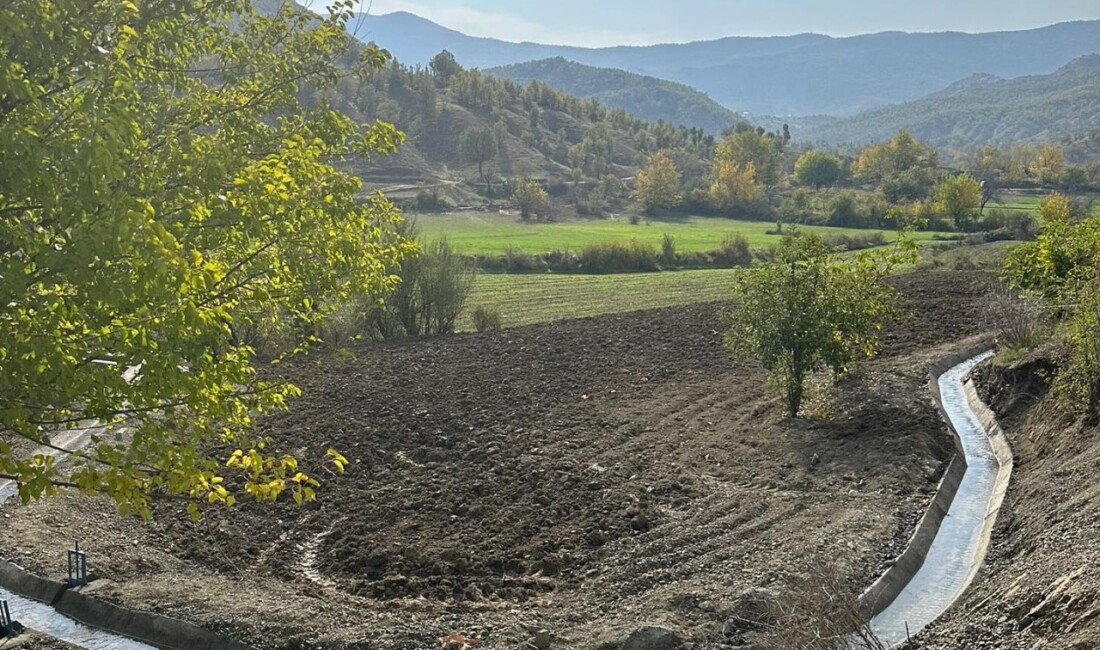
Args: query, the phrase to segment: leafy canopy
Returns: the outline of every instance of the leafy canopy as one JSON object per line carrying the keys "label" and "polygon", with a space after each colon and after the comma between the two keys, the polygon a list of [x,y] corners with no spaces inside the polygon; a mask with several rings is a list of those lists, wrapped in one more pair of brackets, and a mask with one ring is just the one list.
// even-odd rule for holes
{"label": "leafy canopy", "polygon": [[537,180],[525,177],[519,179],[516,183],[512,198],[515,205],[520,211],[522,219],[527,220],[532,218],[541,219],[548,219],[551,214],[552,206],[548,194]]}
{"label": "leafy canopy", "polygon": [[1069,201],[1063,195],[1055,194],[1041,202],[1040,213],[1043,229],[1036,241],[1022,244],[1012,250],[1006,260],[1002,275],[1008,286],[1044,298],[1055,313],[1064,317],[1063,332],[1067,347],[1066,359],[1055,381],[1055,387],[1066,403],[1092,421],[1100,421],[1100,218],[1093,217],[1071,222]]}
{"label": "leafy canopy", "polygon": [[[124,511],[149,515],[152,494],[170,494],[197,500],[232,504],[241,492],[266,501],[288,492],[299,502],[313,498],[317,480],[299,470],[297,459],[272,453],[251,431],[254,415],[279,408],[298,391],[291,385],[259,379],[245,332],[278,318],[298,324],[303,340],[334,304],[355,293],[376,293],[393,283],[388,271],[412,245],[392,233],[399,215],[380,195],[359,201],[360,182],[332,164],[344,156],[392,153],[402,136],[389,124],[356,125],[321,102],[307,109],[297,99],[304,90],[323,91],[347,74],[366,74],[385,63],[386,53],[367,47],[354,62],[344,24],[351,14],[351,2],[340,2],[323,18],[287,7],[275,16],[258,16],[246,0],[12,0],[0,6],[0,307],[0,478],[15,479],[24,502],[67,486],[110,495]],[[127,431],[95,436],[83,452],[59,453],[71,463],[26,451],[47,442],[52,432],[92,421]],[[333,452],[338,469],[347,461]]]}
{"label": "leafy canopy", "polygon": [[810,186],[816,189],[826,186],[835,184],[841,177],[842,168],[840,159],[823,151],[817,150],[811,150],[802,155],[795,163],[795,179],[802,185]]}
{"label": "leafy canopy", "polygon": [[845,375],[861,357],[870,357],[877,353],[879,346],[878,334],[895,308],[896,291],[882,280],[897,264],[915,259],[914,246],[907,240],[901,240],[891,253],[865,252],[852,259],[843,259],[833,255],[820,237],[810,234],[799,234],[787,238],[778,246],[775,263],[747,270],[736,279],[729,327],[724,338],[727,349],[739,360],[756,360],[767,370],[771,381],[785,396],[790,417],[797,417],[804,395],[804,382],[812,374],[828,367],[836,377]]}
{"label": "leafy canopy", "polygon": [[942,218],[952,220],[957,231],[966,231],[978,217],[981,209],[983,193],[981,184],[974,178],[968,174],[961,174],[952,176],[947,176],[938,183],[933,192],[933,211]]}
{"label": "leafy canopy", "polygon": [[635,177],[636,185],[634,196],[641,203],[644,210],[650,212],[660,209],[669,209],[680,205],[682,198],[680,189],[681,175],[675,163],[667,153],[657,152],[649,157],[646,166],[637,172]]}

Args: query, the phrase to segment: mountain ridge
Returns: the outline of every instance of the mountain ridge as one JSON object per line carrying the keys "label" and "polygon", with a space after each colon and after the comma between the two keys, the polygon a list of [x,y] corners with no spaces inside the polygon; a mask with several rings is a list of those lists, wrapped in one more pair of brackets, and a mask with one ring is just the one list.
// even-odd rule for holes
{"label": "mountain ridge", "polygon": [[524,85],[538,80],[556,89],[584,99],[594,99],[609,107],[622,108],[638,118],[652,122],[663,120],[676,125],[700,128],[711,134],[719,134],[726,128],[745,120],[740,115],[716,102],[704,93],[683,84],[613,68],[603,68],[581,64],[561,57],[540,60],[487,69],[485,73]]}
{"label": "mountain ridge", "polygon": [[976,75],[956,82],[939,91],[914,101],[864,112],[851,117],[795,132],[796,138],[830,145],[845,144],[862,144],[887,138],[901,128],[908,128],[916,137],[937,147],[966,146],[977,144],[1003,144],[1025,141],[1056,141],[1068,134],[1085,133],[1100,128],[1100,54],[1091,54],[1076,58],[1050,74],[1024,76],[1006,79],[988,75]]}
{"label": "mountain ridge", "polygon": [[510,42],[483,37],[471,37],[406,12],[361,17],[358,38],[378,43],[406,63],[424,65],[437,52],[447,48],[467,68],[490,68],[557,57],[594,67],[613,68],[685,84],[706,94],[729,109],[759,115],[848,115],[883,106],[915,100],[976,73],[986,73],[1007,78],[1050,73],[1076,57],[1100,51],[1100,20],[1070,21],[1034,29],[971,34],[962,32],[890,32],[840,37],[813,34],[767,37],[731,37],[686,43],[595,48]]}

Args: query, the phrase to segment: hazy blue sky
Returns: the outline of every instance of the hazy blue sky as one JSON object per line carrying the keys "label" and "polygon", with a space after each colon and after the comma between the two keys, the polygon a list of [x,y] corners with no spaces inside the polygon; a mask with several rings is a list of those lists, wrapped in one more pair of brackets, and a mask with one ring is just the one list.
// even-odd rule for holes
{"label": "hazy blue sky", "polygon": [[810,32],[844,35],[890,30],[919,31],[991,31],[1030,28],[1068,20],[1100,18],[1100,0],[647,0],[359,0],[364,8],[371,4],[371,14],[406,10],[465,33],[514,41],[530,40],[540,42],[594,46],[689,41],[734,35],[757,36]]}

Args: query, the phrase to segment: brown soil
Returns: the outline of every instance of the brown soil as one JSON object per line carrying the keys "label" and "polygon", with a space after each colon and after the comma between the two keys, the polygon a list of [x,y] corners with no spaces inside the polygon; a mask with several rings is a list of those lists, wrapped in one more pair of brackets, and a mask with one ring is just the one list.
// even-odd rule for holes
{"label": "brown soil", "polygon": [[930,630],[921,643],[921,648],[1088,649],[1100,648],[1100,481],[1096,480],[1100,460],[1100,428],[1086,426],[1067,414],[1047,395],[1045,380],[1053,368],[1049,351],[1043,351],[1010,366],[994,368],[981,376],[986,399],[997,415],[1013,449],[1015,465],[1009,490],[993,536],[994,542],[979,581],[958,606]]}
{"label": "brown soil", "polygon": [[11,555],[33,569],[55,576],[72,527],[79,527],[105,598],[194,620],[266,648],[425,648],[452,631],[475,635],[483,648],[519,648],[540,627],[552,631],[558,647],[593,647],[644,623],[672,626],[699,644],[736,643],[743,625],[733,623],[747,589],[776,586],[793,570],[829,559],[852,586],[869,584],[901,550],[935,486],[949,452],[945,432],[925,388],[925,365],[983,329],[981,303],[993,280],[983,274],[946,272],[912,274],[896,279],[908,316],[884,337],[884,354],[835,389],[812,398],[806,419],[789,421],[757,368],[732,364],[720,346],[718,305],[697,305],[402,344],[360,347],[353,355],[323,355],[286,370],[304,390],[289,413],[264,420],[261,427],[287,451],[311,460],[335,446],[353,462],[345,476],[326,477],[321,503],[303,510],[288,504],[212,512],[197,526],[176,508],[162,507],[155,527],[112,517],[109,504],[70,497],[1,512],[0,532],[12,545]]}

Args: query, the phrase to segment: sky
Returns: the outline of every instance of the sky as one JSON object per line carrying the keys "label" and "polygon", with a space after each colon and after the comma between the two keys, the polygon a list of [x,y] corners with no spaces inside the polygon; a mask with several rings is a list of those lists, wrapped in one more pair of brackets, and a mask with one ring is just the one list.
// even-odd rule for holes
{"label": "sky", "polygon": [[813,32],[840,36],[892,30],[980,32],[1025,29],[1071,20],[1100,19],[1100,1],[1096,0],[824,0],[470,0],[356,0],[373,15],[405,10],[466,34],[509,40],[597,47],[613,45],[639,45],[712,39],[727,36],[768,36]]}

